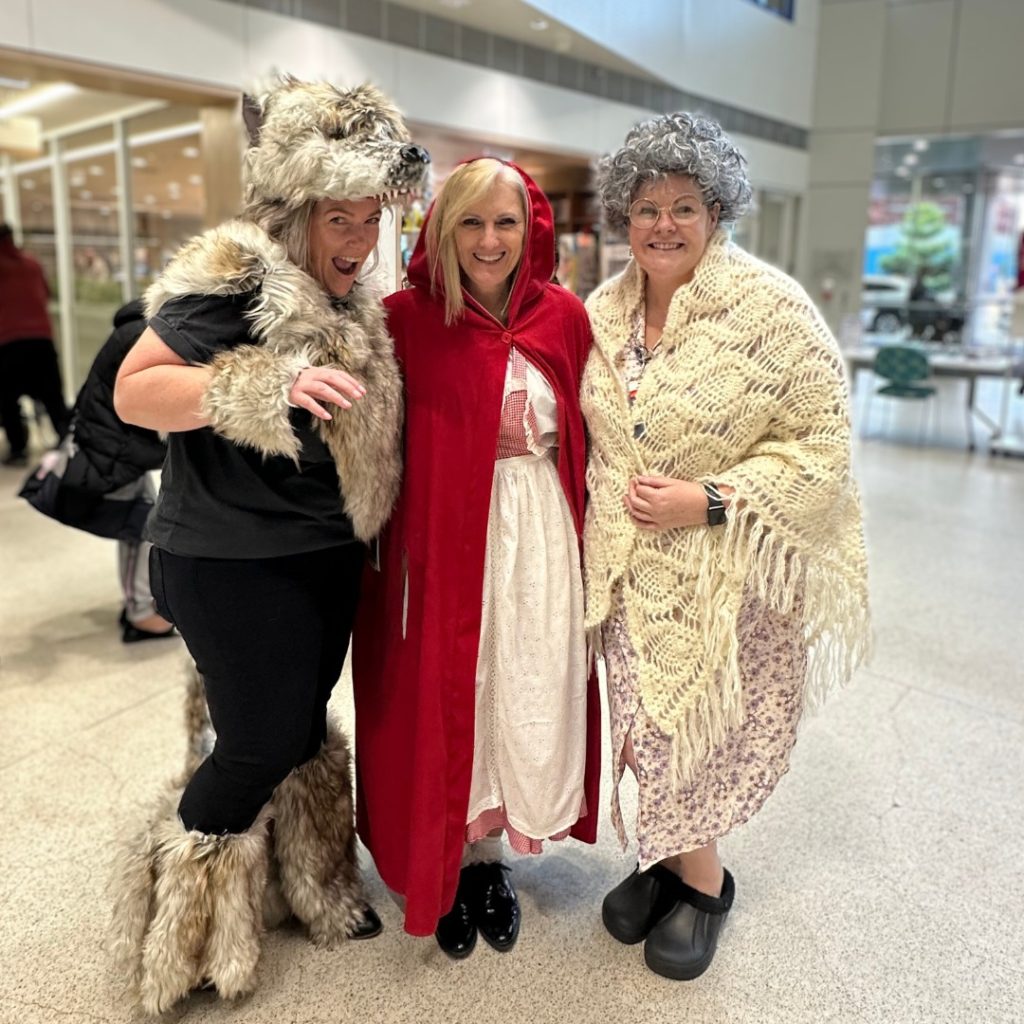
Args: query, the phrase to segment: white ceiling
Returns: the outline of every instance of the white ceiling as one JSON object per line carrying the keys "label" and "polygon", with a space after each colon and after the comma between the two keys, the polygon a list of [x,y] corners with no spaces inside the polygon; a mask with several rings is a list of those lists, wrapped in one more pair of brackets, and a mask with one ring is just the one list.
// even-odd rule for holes
{"label": "white ceiling", "polygon": [[[642,68],[607,49],[522,0],[407,0],[394,0],[401,6],[412,8],[461,24],[591,62],[598,66],[631,74],[642,73],[652,77]],[[534,29],[530,22],[547,24],[544,29]]]}

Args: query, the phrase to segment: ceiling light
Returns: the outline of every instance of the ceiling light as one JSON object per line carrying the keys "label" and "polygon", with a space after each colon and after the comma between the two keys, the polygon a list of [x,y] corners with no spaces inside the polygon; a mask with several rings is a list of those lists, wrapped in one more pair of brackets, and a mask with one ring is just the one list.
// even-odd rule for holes
{"label": "ceiling light", "polygon": [[913,153],[909,153],[904,156],[903,161],[906,165],[911,166],[915,165],[920,161],[917,155]]}
{"label": "ceiling light", "polygon": [[202,175],[198,174],[192,174],[187,179],[190,185],[197,186],[202,185],[203,181]]}
{"label": "ceiling light", "polygon": [[43,87],[0,107],[0,121],[29,113],[76,94],[80,91],[77,87],[69,83],[58,82]]}
{"label": "ceiling light", "polygon": [[105,217],[111,215],[111,208],[108,206],[100,206],[99,211],[100,215]]}
{"label": "ceiling light", "polygon": [[77,172],[70,176],[70,183],[73,188],[80,188],[86,183],[86,175],[81,172]]}
{"label": "ceiling light", "polygon": [[917,139],[913,144],[913,148],[919,152],[923,152],[929,148],[929,142],[924,139]]}
{"label": "ceiling light", "polygon": [[151,205],[155,204],[157,200],[155,195],[150,194],[146,195],[144,200],[147,204]]}
{"label": "ceiling light", "polygon": [[36,187],[36,183],[34,179],[28,178],[21,178],[21,187],[27,190],[34,190]]}
{"label": "ceiling light", "polygon": [[104,172],[103,166],[94,164],[89,167],[89,173],[93,176],[102,176]]}
{"label": "ceiling light", "polygon": [[199,157],[200,151],[198,147],[190,145],[183,148],[182,153],[186,158],[194,159]]}
{"label": "ceiling light", "polygon": [[548,21],[542,18],[538,18],[530,21],[528,26],[535,31],[545,31],[549,26]]}
{"label": "ceiling light", "polygon": [[148,162],[145,157],[138,156],[132,157],[131,161],[132,167],[140,169],[148,166]]}
{"label": "ceiling light", "polygon": [[86,200],[91,200],[93,197],[93,193],[89,190],[82,190],[79,194],[81,199]]}
{"label": "ceiling light", "polygon": [[23,90],[29,88],[30,84],[29,80],[11,78],[4,76],[0,76],[0,88]]}
{"label": "ceiling light", "polygon": [[905,177],[909,176],[910,172],[908,168],[904,166],[901,166],[896,169],[895,174],[901,177]]}
{"label": "ceiling light", "polygon": [[172,212],[169,210],[164,210],[161,215],[164,220],[170,220],[172,217]]}

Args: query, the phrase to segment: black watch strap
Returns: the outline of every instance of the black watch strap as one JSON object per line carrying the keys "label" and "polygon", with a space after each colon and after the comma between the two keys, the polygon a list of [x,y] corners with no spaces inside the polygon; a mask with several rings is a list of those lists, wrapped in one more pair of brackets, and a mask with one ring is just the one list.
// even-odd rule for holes
{"label": "black watch strap", "polygon": [[714,483],[705,483],[703,487],[707,498],[707,524],[712,527],[722,525],[726,522],[726,506],[722,495]]}

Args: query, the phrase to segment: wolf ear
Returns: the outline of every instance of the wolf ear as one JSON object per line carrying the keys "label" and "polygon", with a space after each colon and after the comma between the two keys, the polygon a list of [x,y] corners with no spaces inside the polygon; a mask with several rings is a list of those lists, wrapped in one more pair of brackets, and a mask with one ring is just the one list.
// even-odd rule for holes
{"label": "wolf ear", "polygon": [[264,119],[264,110],[259,100],[252,95],[244,94],[242,100],[242,114],[249,141],[250,146],[258,146],[260,139],[260,134]]}

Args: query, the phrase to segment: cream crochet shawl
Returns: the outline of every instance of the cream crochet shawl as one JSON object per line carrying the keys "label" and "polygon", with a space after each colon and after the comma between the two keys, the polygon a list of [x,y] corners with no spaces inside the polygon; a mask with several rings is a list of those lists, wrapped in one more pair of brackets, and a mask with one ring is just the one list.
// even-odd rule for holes
{"label": "cream crochet shawl", "polygon": [[[587,474],[589,500],[584,540],[588,628],[595,629],[610,616],[614,588],[621,582],[628,631],[638,656],[639,684],[646,713],[673,739],[675,783],[685,782],[745,715],[737,648],[737,620],[745,592],[783,614],[800,614],[809,653],[805,694],[814,704],[832,684],[845,682],[867,651],[869,630],[865,550],[858,493],[851,477],[848,403],[841,359],[834,339],[805,292],[791,278],[742,251],[720,230],[713,235],[690,284],[679,289],[671,302],[658,357],[649,364],[630,409],[621,375],[621,354],[643,298],[644,274],[634,262],[595,292],[587,303],[595,340],[582,382],[582,405],[592,439]],[[633,527],[622,502],[631,475],[648,474],[730,485],[736,491],[724,528],[695,527],[648,532]]]}

